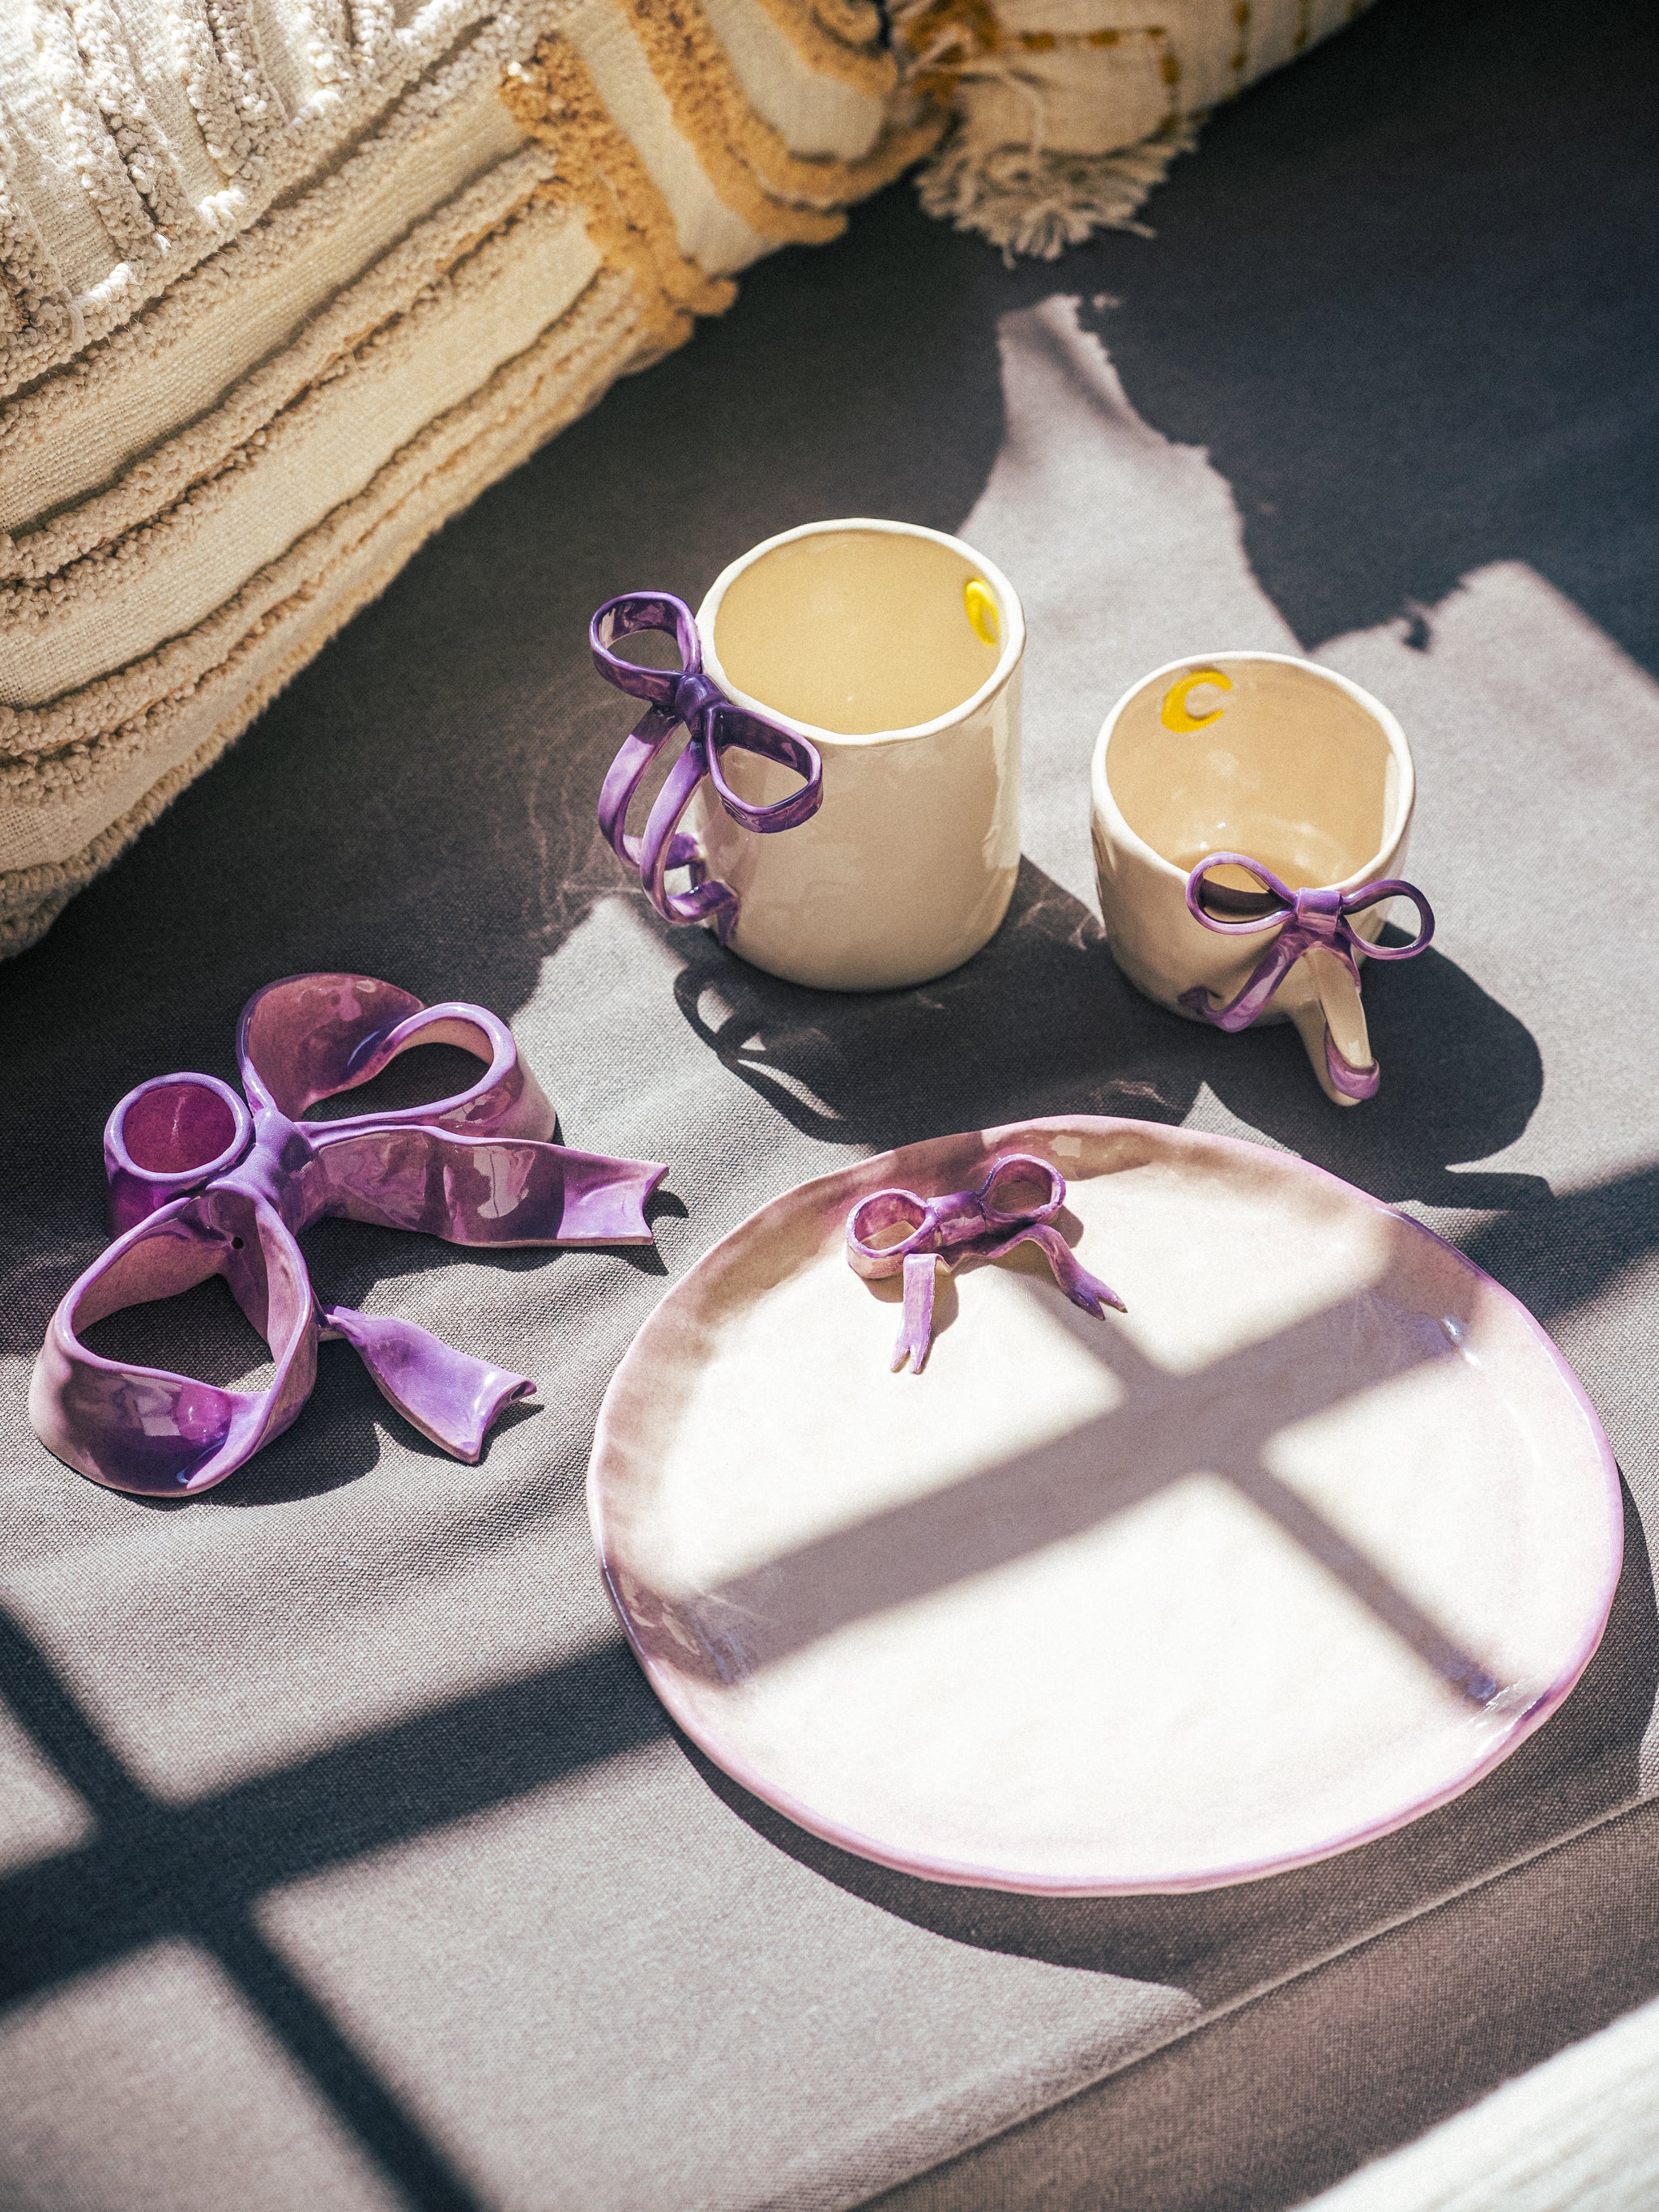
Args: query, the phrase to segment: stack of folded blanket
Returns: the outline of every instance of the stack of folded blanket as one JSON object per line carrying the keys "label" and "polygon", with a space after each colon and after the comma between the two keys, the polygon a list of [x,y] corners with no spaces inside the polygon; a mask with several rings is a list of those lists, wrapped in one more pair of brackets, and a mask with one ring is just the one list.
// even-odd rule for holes
{"label": "stack of folded blanket", "polygon": [[839,210],[916,158],[939,128],[902,94],[870,0],[9,0],[0,21],[0,951],[20,950],[255,714],[437,526],[629,371],[659,356],[732,297],[731,275],[783,241],[827,240],[845,221]]}

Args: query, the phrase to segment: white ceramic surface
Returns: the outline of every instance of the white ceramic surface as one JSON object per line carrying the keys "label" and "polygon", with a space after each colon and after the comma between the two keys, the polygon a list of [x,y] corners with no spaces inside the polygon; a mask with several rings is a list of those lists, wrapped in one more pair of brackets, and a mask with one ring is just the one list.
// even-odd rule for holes
{"label": "white ceramic surface", "polygon": [[[1170,662],[1133,685],[1109,713],[1097,738],[1091,772],[1092,824],[1098,893],[1109,947],[1121,969],[1147,995],[1189,1019],[1200,1018],[1179,1003],[1182,994],[1201,985],[1222,1005],[1236,995],[1273,941],[1268,934],[1231,938],[1206,930],[1188,911],[1183,890],[1189,871],[1206,852],[1236,850],[1263,862],[1292,887],[1349,890],[1401,872],[1415,797],[1414,767],[1403,730],[1389,710],[1346,677],[1291,655],[1232,651]],[[1326,1026],[1352,1066],[1373,1065],[1362,1002],[1346,969],[1328,952],[1312,951],[1293,968],[1261,1019],[1295,1021],[1322,1088],[1339,1106],[1354,1104],[1332,1085],[1323,1053]],[[1185,699],[1193,728],[1169,728],[1160,710],[1206,669],[1224,674],[1231,689],[1195,684]],[[1353,917],[1357,933],[1375,940],[1389,915],[1387,902]]]}
{"label": "white ceramic surface", "polygon": [[[823,805],[811,821],[782,835],[759,837],[733,823],[705,790],[687,817],[708,857],[710,873],[737,889],[742,904],[730,945],[755,965],[789,980],[826,989],[865,990],[907,987],[950,971],[979,951],[1000,924],[1011,898],[1019,860],[1020,679],[1025,629],[1018,596],[1006,577],[975,550],[943,533],[889,521],[854,519],[813,524],[765,541],[721,573],[696,614],[708,672],[732,698],[811,738],[823,757]],[[732,683],[718,650],[720,604],[738,579],[769,554],[806,538],[840,532],[907,537],[953,550],[990,589],[1000,620],[1001,649],[988,678],[958,707],[912,727],[849,735],[799,719]],[[743,795],[762,801],[782,796],[793,781],[784,771],[748,762]]]}
{"label": "white ceramic surface", "polygon": [[[852,1166],[781,1196],[720,1243],[665,1297],[621,1364],[603,1407],[589,1474],[589,1508],[604,1571],[629,1637],[672,1717],[728,1773],[811,1831],[881,1863],[947,1881],[1079,1894],[1219,1886],[1318,1858],[1392,1829],[1462,1790],[1513,1750],[1565,1698],[1599,1641],[1620,1566],[1623,1526],[1616,1471],[1598,1422],[1570,1370],[1526,1310],[1455,1249],[1375,1200],[1286,1154],[1158,1125],[1079,1116],[936,1140]],[[1006,1149],[1051,1158],[1070,1185],[1061,1230],[1127,1299],[1127,1316],[1097,1322],[1067,1305],[1037,1259],[967,1264],[939,1287],[937,1343],[923,1376],[889,1371],[900,1284],[866,1284],[845,1264],[844,1219],[860,1196],[895,1183],[924,1195],[969,1187]]]}

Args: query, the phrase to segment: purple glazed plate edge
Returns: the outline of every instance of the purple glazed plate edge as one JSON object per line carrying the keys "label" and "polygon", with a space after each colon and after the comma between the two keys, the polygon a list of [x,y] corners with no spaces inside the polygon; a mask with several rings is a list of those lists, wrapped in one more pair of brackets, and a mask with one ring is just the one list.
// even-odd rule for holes
{"label": "purple glazed plate edge", "polygon": [[[1571,1694],[1601,1644],[1624,1567],[1624,1513],[1620,1474],[1610,1443],[1586,1389],[1559,1347],[1526,1304],[1456,1246],[1410,1215],[1296,1154],[1237,1138],[1126,1116],[1060,1115],[929,1138],[864,1158],[790,1187],[751,1212],[698,1258],[646,1317],[611,1376],[599,1412],[585,1483],[590,1528],[605,1591],[635,1659],[672,1722],[714,1764],[749,1793],[823,1842],[900,1874],[952,1887],[987,1888],[1018,1895],[1087,1898],[1196,1893],[1251,1882],[1336,1856],[1399,1831],[1465,1794],[1506,1760],[1559,1710]],[[680,1693],[677,1671],[645,1653],[617,1590],[606,1540],[599,1472],[613,1437],[614,1403],[632,1383],[631,1370],[651,1361],[650,1336],[663,1313],[684,1297],[704,1265],[750,1236],[777,1207],[810,1194],[843,1208],[860,1194],[854,1186],[877,1172],[882,1181],[904,1181],[907,1160],[943,1145],[980,1143],[988,1154],[1037,1136],[1146,1131],[1182,1145],[1246,1157],[1265,1153],[1282,1166],[1341,1191],[1440,1247],[1462,1271],[1518,1313],[1584,1420],[1602,1477],[1610,1539],[1607,1583],[1579,1650],[1555,1681],[1518,1715],[1508,1730],[1454,1781],[1387,1818],[1268,1861],[1218,1867],[1181,1875],[1103,1881],[1075,1877],[1015,1876],[1005,1870],[901,1851],[816,1813],[724,1745]]]}

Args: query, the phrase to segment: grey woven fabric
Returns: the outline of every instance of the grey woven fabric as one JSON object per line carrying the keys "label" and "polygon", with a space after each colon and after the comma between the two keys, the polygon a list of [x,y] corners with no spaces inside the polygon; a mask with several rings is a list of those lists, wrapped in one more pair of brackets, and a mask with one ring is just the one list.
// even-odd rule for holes
{"label": "grey woven fabric", "polygon": [[[889,193],[834,247],[759,270],[731,317],[605,404],[455,523],[33,951],[0,974],[0,1156],[6,1237],[0,1331],[0,2204],[47,2212],[416,2207],[826,2212],[891,2192],[904,2207],[1282,2207],[1659,1989],[1653,1722],[1659,1643],[1649,1547],[1659,1492],[1651,1390],[1659,1118],[1648,1038],[1659,635],[1653,584],[1651,22],[1644,9],[1389,4],[1225,114],[1154,205],[1159,231],[1013,272]],[[1603,1650],[1565,1711],[1479,1789],[1402,1834],[1292,1876],[1199,1897],[1046,1904],[907,1881],[807,1839],[686,1750],[623,1649],[593,1570],[580,1489],[593,1416],[610,1371],[665,1284],[764,1197],[856,1152],[1036,1111],[1128,1111],[1285,1145],[1422,1215],[1528,1299],[1575,1361],[1613,1436],[1628,1488],[1626,1568]],[[27,1430],[26,1375],[52,1303],[102,1242],[100,1127],[129,1084],[175,1067],[229,1073],[236,1009],[280,974],[350,965],[508,1015],[576,1145],[672,1161],[659,1255],[469,1254],[341,1223],[307,1239],[325,1294],[410,1316],[543,1382],[471,1470],[425,1447],[337,1346],[297,1426],[219,1492],[176,1509],[112,1498],[60,1469]],[[803,519],[863,511],[963,529],[1016,579],[1030,613],[1024,871],[1011,920],[980,959],[926,991],[848,1001],[780,986],[653,918],[598,844],[592,801],[625,713],[586,669],[586,615],[623,588],[701,589],[745,544]],[[1323,1103],[1288,1032],[1213,1036],[1139,1001],[1105,955],[1089,884],[1086,762],[1103,711],[1127,682],[1174,653],[1296,640],[1377,690],[1407,725],[1422,779],[1412,866],[1442,918],[1431,954],[1366,981],[1383,1093],[1348,1115]],[[106,1346],[229,1381],[258,1365],[227,1298],[104,1323]]]}

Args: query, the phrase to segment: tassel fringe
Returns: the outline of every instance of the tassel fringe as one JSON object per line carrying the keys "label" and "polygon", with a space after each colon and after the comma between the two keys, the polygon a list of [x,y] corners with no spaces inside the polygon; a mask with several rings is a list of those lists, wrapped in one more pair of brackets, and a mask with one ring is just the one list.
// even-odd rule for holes
{"label": "tassel fringe", "polygon": [[1018,255],[1052,261],[1103,228],[1152,235],[1137,216],[1150,192],[1164,180],[1174,159],[1196,146],[1197,122],[1183,119],[1142,142],[1107,155],[1084,155],[1005,145],[987,148],[959,128],[918,174],[918,191],[926,212],[965,232],[977,232],[999,248],[1010,266]]}

